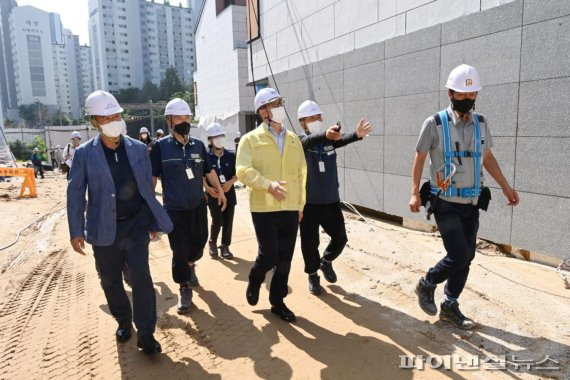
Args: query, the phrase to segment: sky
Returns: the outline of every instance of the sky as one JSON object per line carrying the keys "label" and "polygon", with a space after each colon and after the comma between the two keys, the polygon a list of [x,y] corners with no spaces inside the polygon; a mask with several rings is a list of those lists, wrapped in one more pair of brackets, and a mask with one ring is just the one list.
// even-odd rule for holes
{"label": "sky", "polygon": [[18,6],[30,5],[48,12],[52,12],[59,13],[62,21],[63,27],[71,30],[75,34],[79,35],[80,44],[89,44],[88,23],[89,16],[88,13],[88,0],[16,0]]}
{"label": "sky", "polygon": [[[54,12],[60,14],[63,25],[63,27],[71,30],[75,34],[79,35],[80,44],[89,44],[88,23],[89,16],[88,13],[88,0],[16,0],[18,5],[19,6],[30,5],[48,12]],[[155,1],[162,4],[163,0],[162,0]]]}

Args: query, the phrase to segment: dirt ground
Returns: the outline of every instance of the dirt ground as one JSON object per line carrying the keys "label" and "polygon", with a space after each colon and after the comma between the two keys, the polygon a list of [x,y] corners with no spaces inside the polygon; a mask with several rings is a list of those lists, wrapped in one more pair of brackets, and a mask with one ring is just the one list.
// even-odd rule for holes
{"label": "dirt ground", "polygon": [[[551,268],[506,257],[488,248],[476,256],[462,301],[462,311],[479,323],[472,332],[463,332],[424,314],[417,305],[413,289],[419,277],[444,254],[442,243],[438,235],[411,231],[379,220],[370,225],[346,212],[349,244],[335,266],[340,281],[330,285],[320,278],[327,292],[319,297],[309,295],[299,243],[293,260],[287,304],[299,317],[295,324],[286,324],[270,313],[267,287],[262,288],[259,305],[251,308],[244,299],[248,272],[258,250],[244,190],[239,190],[232,248],[236,258],[230,261],[213,260],[206,256],[199,263],[197,271],[201,285],[194,291],[194,310],[184,317],[176,314],[177,288],[171,277],[171,255],[166,237],[151,245],[151,269],[157,294],[158,324],[155,336],[162,344],[163,354],[148,358],[137,350],[135,337],[125,344],[117,344],[113,336],[117,325],[110,315],[95,271],[93,255],[81,256],[70,249],[65,208],[66,181],[63,176],[48,172],[46,179],[37,181],[39,198],[35,199],[17,199],[19,184],[0,183],[0,248],[13,242],[20,230],[36,221],[31,228],[24,231],[16,244],[0,251],[0,379],[87,378],[253,379],[407,379],[570,378],[570,290],[564,289],[560,275]],[[465,371],[453,361],[451,370],[438,368],[438,359],[451,360],[449,355],[458,355],[464,361],[479,355],[479,366]],[[513,360],[537,362],[547,355],[558,362],[542,364],[559,370],[514,369]],[[400,369],[401,355],[430,357],[423,369]],[[482,361],[487,357],[498,359],[502,354],[511,362],[504,370],[491,370],[490,364]],[[439,286],[436,298],[441,301],[443,289]],[[322,246],[329,240],[323,233]]]}

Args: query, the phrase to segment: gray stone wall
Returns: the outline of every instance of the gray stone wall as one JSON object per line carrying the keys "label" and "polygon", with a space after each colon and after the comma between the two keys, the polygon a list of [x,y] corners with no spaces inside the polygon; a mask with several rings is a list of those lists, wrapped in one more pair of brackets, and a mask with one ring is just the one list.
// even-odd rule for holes
{"label": "gray stone wall", "polygon": [[487,175],[487,183],[492,189],[493,200],[489,211],[481,216],[480,237],[557,257],[569,256],[570,224],[570,52],[570,0],[519,0],[486,11],[480,12],[278,74],[274,77],[281,94],[287,98],[286,106],[297,130],[301,129],[295,121],[298,104],[307,99],[315,99],[323,109],[325,122],[331,124],[340,120],[345,131],[354,130],[360,116],[370,119],[375,129],[369,138],[339,150],[338,160],[341,197],[349,202],[387,213],[420,220],[424,214],[411,214],[407,208],[410,191],[410,175],[416,141],[424,118],[447,106],[447,93],[444,86],[449,70],[462,63],[472,64],[480,71],[484,87],[477,101],[477,109],[489,122],[495,145],[493,150],[507,179],[519,193],[522,203],[516,208],[508,207],[499,186]]}

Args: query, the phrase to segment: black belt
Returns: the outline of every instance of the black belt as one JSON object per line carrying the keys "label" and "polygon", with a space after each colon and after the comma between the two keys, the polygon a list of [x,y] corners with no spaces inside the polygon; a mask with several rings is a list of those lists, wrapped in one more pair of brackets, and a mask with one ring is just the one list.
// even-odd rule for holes
{"label": "black belt", "polygon": [[137,210],[130,213],[126,215],[118,217],[117,218],[116,220],[119,222],[122,222],[130,219],[136,216],[140,211],[143,207],[142,203],[141,205]]}

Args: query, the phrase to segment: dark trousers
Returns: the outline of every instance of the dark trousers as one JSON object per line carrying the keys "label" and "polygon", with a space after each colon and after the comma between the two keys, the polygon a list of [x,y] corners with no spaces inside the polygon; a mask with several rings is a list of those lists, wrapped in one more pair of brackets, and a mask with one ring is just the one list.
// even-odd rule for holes
{"label": "dark trousers", "polygon": [[111,246],[93,246],[94,255],[100,276],[101,282],[111,314],[118,322],[129,321],[133,319],[133,315],[130,303],[124,288],[122,274],[124,260],[128,261],[132,285],[132,292],[134,315],[134,322],[139,334],[151,334],[155,331],[156,319],[156,306],[155,293],[148,263],[149,249],[150,212],[147,207],[143,207],[136,215],[126,221],[117,221],[117,230],[115,240]]}
{"label": "dark trousers", "polygon": [[204,248],[207,242],[208,237],[207,214],[207,209],[206,202],[202,201],[199,206],[191,210],[176,211],[168,210],[167,211],[173,223],[173,230],[168,235],[170,246],[173,252],[172,267],[173,280],[177,283],[187,282],[190,278],[191,269],[188,264],[196,262],[202,257]]}
{"label": "dark trousers", "polygon": [[222,231],[222,237],[221,244],[229,246],[231,243],[235,205],[228,203],[226,208],[222,213],[221,208],[217,203],[217,198],[209,198],[208,203],[208,208],[209,208],[212,221],[210,231],[210,241],[216,243],[221,229]]}
{"label": "dark trousers", "polygon": [[298,227],[298,211],[280,211],[278,212],[252,212],[252,218],[258,242],[258,255],[249,275],[249,281],[252,285],[259,286],[263,283],[266,273],[274,267],[276,268],[271,281],[269,298],[271,305],[278,305],[282,303],[288,292],[288,280],[296,239]]}
{"label": "dark trousers", "polygon": [[322,226],[324,230],[331,238],[330,242],[323,253],[323,258],[328,261],[333,261],[341,254],[347,242],[347,238],[343,215],[339,202],[327,205],[306,204],[304,209],[303,218],[300,224],[301,245],[305,266],[305,272],[309,274],[316,273],[320,266],[321,259],[319,251],[319,227]]}
{"label": "dark trousers", "polygon": [[476,243],[476,237],[479,226],[479,210],[476,206],[468,204],[459,204],[446,201],[439,199],[434,214],[436,222],[442,238],[447,255],[432,268],[428,272],[426,279],[433,284],[440,284],[447,280],[444,292],[448,296],[455,299],[459,297],[465,286],[470,268],[470,264],[475,257]]}
{"label": "dark trousers", "polygon": [[39,166],[34,165],[34,175],[36,179],[39,172],[41,178],[44,178],[44,173],[43,168],[40,164]]}

